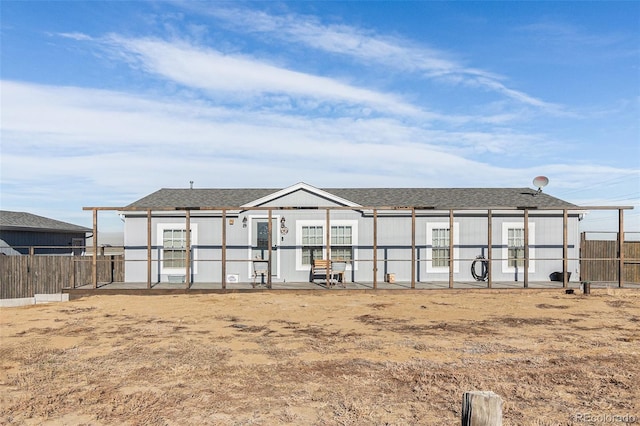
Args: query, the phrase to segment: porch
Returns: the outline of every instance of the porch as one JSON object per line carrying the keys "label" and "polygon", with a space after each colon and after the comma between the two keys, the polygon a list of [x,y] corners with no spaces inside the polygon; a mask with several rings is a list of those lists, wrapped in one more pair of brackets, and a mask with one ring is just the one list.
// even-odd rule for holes
{"label": "porch", "polygon": [[[100,284],[95,289],[91,284],[75,288],[66,288],[61,291],[70,294],[70,299],[96,295],[111,295],[118,294],[141,295],[225,293],[246,292],[292,291],[305,292],[339,291],[358,292],[386,292],[442,290],[454,291],[459,290],[469,290],[490,291],[494,290],[505,291],[519,290],[524,291],[556,290],[561,291],[572,290],[577,293],[581,293],[583,289],[580,282],[571,282],[565,288],[562,281],[553,281],[531,282],[525,287],[523,281],[507,281],[493,282],[490,288],[487,282],[469,281],[455,281],[451,288],[448,281],[417,282],[413,288],[410,282],[397,282],[393,283],[385,282],[346,282],[343,287],[341,283],[329,287],[323,282],[319,281],[315,283],[305,282],[279,282],[273,281],[270,288],[265,284],[259,284],[254,288],[252,282],[227,283],[224,289],[220,283],[192,283],[188,288],[182,283],[170,283],[164,282],[152,284],[151,289],[143,282],[131,283],[119,282]],[[590,283],[591,289],[613,289],[620,290],[618,282],[596,282]],[[624,289],[640,289],[640,283],[625,283]]]}
{"label": "porch", "polygon": [[[623,287],[638,280],[627,278],[625,265],[637,258],[625,256],[623,237],[615,244],[616,253],[605,258],[583,258],[577,231],[578,209],[619,209],[619,235],[624,237],[623,210],[631,207],[551,207],[547,206],[486,208],[478,207],[438,208],[427,206],[282,206],[220,207],[199,205],[194,207],[84,207],[93,211],[95,236],[98,232],[97,219],[99,210],[124,210],[130,217],[134,244],[124,246],[128,274],[120,278],[148,290],[157,289],[229,291],[254,289],[249,282],[252,268],[241,264],[259,260],[267,264],[266,287],[273,289],[320,289],[328,287],[305,282],[306,268],[315,259],[339,259],[352,265],[349,283],[344,288],[351,290],[509,288],[569,288],[588,278],[581,276],[576,280],[582,261],[612,260],[612,273],[603,278],[612,286]],[[97,248],[95,238],[92,253],[92,288],[99,288]],[[380,282],[386,275],[398,275],[398,282]],[[436,241],[433,232],[435,226],[444,236]],[[285,224],[294,223],[295,231],[290,233]],[[507,238],[510,229],[518,235],[511,240]],[[341,230],[346,233],[343,241],[336,235]],[[166,232],[177,240],[164,240]],[[166,214],[172,218],[170,225],[163,219]],[[537,223],[540,242],[535,241]],[[434,260],[434,243],[439,248]],[[552,282],[551,274],[561,278]]]}

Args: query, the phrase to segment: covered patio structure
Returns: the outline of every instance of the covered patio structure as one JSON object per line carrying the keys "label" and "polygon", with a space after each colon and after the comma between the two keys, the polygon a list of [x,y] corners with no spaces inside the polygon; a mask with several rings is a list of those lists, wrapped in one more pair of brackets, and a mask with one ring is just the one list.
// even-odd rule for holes
{"label": "covered patio structure", "polygon": [[[372,256],[357,258],[358,267],[370,270],[371,280],[362,280],[348,273],[344,288],[350,290],[375,290],[468,289],[476,288],[499,289],[554,288],[566,289],[578,287],[580,283],[575,281],[570,284],[569,262],[578,263],[587,259],[569,255],[568,219],[571,212],[595,210],[618,210],[618,253],[617,257],[597,260],[614,260],[618,266],[617,281],[602,285],[635,288],[638,283],[625,283],[625,264],[639,259],[625,259],[623,247],[624,237],[624,211],[634,208],[629,206],[582,206],[575,208],[516,207],[491,209],[470,207],[442,209],[436,207],[414,206],[407,207],[387,206],[366,207],[360,206],[305,207],[293,206],[252,206],[249,210],[262,212],[267,218],[269,241],[276,237],[279,230],[274,228],[272,218],[286,213],[313,210],[323,215],[326,222],[324,229],[328,232],[334,216],[346,211],[356,211],[370,218],[371,244],[366,246]],[[248,208],[241,206],[216,206],[143,208],[131,207],[85,207],[93,216],[93,227],[92,282],[79,284],[78,289],[127,290],[146,291],[163,290],[199,292],[214,291],[261,291],[265,289],[290,290],[309,290],[327,288],[326,283],[330,282],[330,270],[326,274],[325,285],[302,281],[274,281],[271,269],[275,259],[272,245],[268,244],[264,254],[269,272],[262,277],[256,289],[252,288],[250,281],[229,280],[228,265],[240,263],[247,266],[255,259],[228,257],[228,226],[230,217],[237,217]],[[98,213],[103,211],[134,212],[147,215],[146,259],[136,260],[146,264],[146,282],[98,283],[97,271]],[[152,225],[154,213],[169,213],[183,218],[185,228],[189,230],[193,212],[215,214],[222,223],[218,241],[219,257],[192,259],[191,232],[186,233],[186,258],[183,279],[170,283],[155,281],[151,266],[161,260],[153,252],[158,249],[152,242]],[[448,280],[433,280],[425,276],[426,265],[430,260],[420,257],[420,245],[416,240],[416,219],[437,213],[448,217],[450,233],[448,240]],[[513,280],[495,279],[493,273],[495,266],[508,259],[496,255],[501,242],[494,242],[493,222],[496,216],[504,214],[519,215],[524,225],[524,238],[521,262],[523,266]],[[550,258],[532,257],[529,230],[530,214],[555,214],[562,221],[562,256]],[[486,218],[486,254],[483,258],[456,256],[454,219],[479,212]],[[380,242],[379,225],[380,218],[390,215],[407,220],[411,231],[404,245],[410,255],[405,258],[388,258],[383,252],[386,246]],[[532,260],[561,265],[555,278],[546,280],[530,280],[529,265]],[[219,276],[210,276],[203,282],[193,282],[191,273],[195,262],[219,263],[220,271]],[[457,278],[454,269],[455,263],[470,266],[480,272],[481,279],[471,280]],[[397,263],[410,264],[410,279],[396,280],[391,272]],[[331,239],[327,236],[323,249],[331,259]]]}

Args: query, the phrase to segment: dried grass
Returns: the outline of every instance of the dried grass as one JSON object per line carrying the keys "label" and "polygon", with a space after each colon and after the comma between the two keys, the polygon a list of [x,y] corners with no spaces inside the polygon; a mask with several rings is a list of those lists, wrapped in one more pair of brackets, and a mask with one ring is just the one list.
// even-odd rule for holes
{"label": "dried grass", "polygon": [[[619,296],[566,299],[559,305],[556,295],[531,296],[526,304],[500,314],[494,305],[479,315],[488,300],[460,301],[442,296],[432,302],[398,298],[371,300],[371,296],[351,297],[348,312],[336,304],[338,322],[326,320],[326,307],[313,298],[302,304],[298,295],[294,303],[269,304],[271,311],[261,316],[241,307],[261,301],[249,296],[228,300],[227,313],[206,317],[201,313],[189,314],[189,300],[173,299],[152,313],[122,314],[119,310],[123,301],[103,304],[86,300],[52,308],[48,321],[38,309],[18,310],[3,319],[3,330],[0,424],[38,424],[47,423],[109,425],[221,424],[242,425],[258,424],[363,425],[458,424],[463,391],[492,390],[503,397],[505,425],[571,424],[576,413],[638,415],[640,401],[637,320],[640,316],[639,297]],[[37,326],[29,319],[40,314]],[[510,303],[525,303],[515,297]]]}

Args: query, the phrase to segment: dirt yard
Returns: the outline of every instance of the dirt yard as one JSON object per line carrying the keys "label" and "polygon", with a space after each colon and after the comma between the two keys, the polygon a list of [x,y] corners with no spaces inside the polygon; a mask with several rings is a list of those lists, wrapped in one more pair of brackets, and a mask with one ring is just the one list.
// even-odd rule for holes
{"label": "dirt yard", "polygon": [[460,422],[462,395],[467,390],[491,390],[503,398],[504,425],[519,425],[640,424],[640,292],[633,290],[598,290],[587,296],[554,291],[433,291],[372,294],[327,291],[304,295],[278,292],[191,296],[96,296],[65,303],[1,309],[0,424],[135,425],[277,425],[454,425]]}

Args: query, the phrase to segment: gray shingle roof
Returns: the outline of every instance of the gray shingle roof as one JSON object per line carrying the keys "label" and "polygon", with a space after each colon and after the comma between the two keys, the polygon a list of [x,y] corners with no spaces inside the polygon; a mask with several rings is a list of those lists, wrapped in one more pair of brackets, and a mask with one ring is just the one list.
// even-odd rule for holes
{"label": "gray shingle roof", "polygon": [[126,207],[133,207],[150,208],[186,206],[193,207],[216,206],[241,206],[255,200],[279,191],[279,189],[173,189],[163,188],[131,204]]}
{"label": "gray shingle roof", "polygon": [[63,232],[91,232],[92,229],[64,222],[29,213],[8,211],[2,210],[0,213],[0,229],[7,230],[38,231]]}
{"label": "gray shingle roof", "polygon": [[[543,193],[533,197],[535,190],[528,188],[328,188],[321,190],[365,207],[403,207],[420,206],[446,209],[453,208],[513,208],[517,207],[560,208],[580,208],[575,205]],[[190,207],[235,207],[242,206],[282,190],[280,189],[173,189],[165,188],[157,191],[127,206],[135,208]]]}

